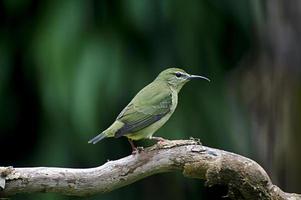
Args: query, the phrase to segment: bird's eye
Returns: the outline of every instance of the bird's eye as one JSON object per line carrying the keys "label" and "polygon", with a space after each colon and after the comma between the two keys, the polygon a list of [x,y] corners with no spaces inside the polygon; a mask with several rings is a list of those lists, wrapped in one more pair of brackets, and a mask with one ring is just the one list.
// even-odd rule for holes
{"label": "bird's eye", "polygon": [[175,73],[176,77],[181,77],[182,74],[179,72],[177,72]]}

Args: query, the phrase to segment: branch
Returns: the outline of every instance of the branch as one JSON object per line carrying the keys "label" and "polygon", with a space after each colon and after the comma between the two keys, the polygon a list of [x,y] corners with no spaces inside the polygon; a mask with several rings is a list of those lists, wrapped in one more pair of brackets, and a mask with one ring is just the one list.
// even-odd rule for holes
{"label": "branch", "polygon": [[109,192],[121,187],[128,185],[151,175],[161,173],[173,171],[181,171],[185,177],[202,179],[206,180],[206,186],[212,186],[218,184],[228,185],[228,196],[233,199],[301,199],[301,194],[286,193],[272,183],[269,177],[262,167],[254,161],[239,155],[221,150],[216,149],[203,146],[197,141],[193,140],[176,140],[159,143],[146,149],[140,153],[135,155],[131,155],[115,161],[110,161],[101,166],[87,169],[53,168],[48,167],[26,168],[22,168],[4,167],[0,168],[0,197],[8,197],[20,193],[49,192],[59,193],[64,195],[83,196]]}

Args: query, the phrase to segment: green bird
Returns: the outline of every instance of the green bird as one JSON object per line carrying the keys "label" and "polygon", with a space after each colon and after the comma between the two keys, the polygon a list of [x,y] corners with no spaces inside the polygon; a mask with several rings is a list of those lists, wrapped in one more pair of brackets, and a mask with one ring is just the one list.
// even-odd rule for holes
{"label": "green bird", "polygon": [[178,94],[182,87],[189,81],[193,79],[203,79],[210,81],[209,79],[203,76],[191,75],[179,68],[168,68],[160,73],[155,80],[143,88],[130,102],[121,112],[117,117],[114,123],[108,128],[88,142],[94,144],[107,137],[113,137],[118,138],[122,136],[126,136],[130,142],[133,152],[137,150],[132,141],[133,140],[147,139],[164,140],[163,138],[157,137],[153,137],[153,134],[166,123],[176,109],[178,101]]}

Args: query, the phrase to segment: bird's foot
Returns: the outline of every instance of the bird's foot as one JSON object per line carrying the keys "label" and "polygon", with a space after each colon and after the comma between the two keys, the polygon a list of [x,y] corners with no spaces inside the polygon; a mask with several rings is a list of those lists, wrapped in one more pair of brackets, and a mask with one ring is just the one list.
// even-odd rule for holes
{"label": "bird's foot", "polygon": [[144,148],[142,147],[137,147],[133,149],[132,154],[133,155],[141,153],[143,150],[144,152]]}
{"label": "bird's foot", "polygon": [[163,142],[167,140],[168,139],[165,139],[161,137],[151,137],[148,139],[155,140],[158,142]]}

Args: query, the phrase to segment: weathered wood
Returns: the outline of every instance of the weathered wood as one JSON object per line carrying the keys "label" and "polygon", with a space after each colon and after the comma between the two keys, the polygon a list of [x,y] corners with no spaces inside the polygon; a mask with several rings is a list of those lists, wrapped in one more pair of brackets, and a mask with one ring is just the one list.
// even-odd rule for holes
{"label": "weathered wood", "polygon": [[223,184],[228,186],[229,190],[228,194],[230,198],[237,199],[301,199],[301,195],[297,194],[286,193],[273,184],[263,168],[254,161],[239,155],[221,150],[203,146],[198,141],[192,140],[176,140],[162,142],[146,149],[139,154],[131,155],[115,161],[110,161],[101,166],[87,169],[56,168],[50,167],[17,168],[9,167],[4,167],[0,168],[1,181],[6,183],[1,185],[0,197],[8,197],[19,193],[52,192],[59,193],[64,195],[83,196],[92,195],[98,193],[105,193],[130,184],[151,175],[161,173],[172,171],[181,171],[185,177],[202,179],[206,180],[206,185],[211,186],[217,184]]}

